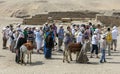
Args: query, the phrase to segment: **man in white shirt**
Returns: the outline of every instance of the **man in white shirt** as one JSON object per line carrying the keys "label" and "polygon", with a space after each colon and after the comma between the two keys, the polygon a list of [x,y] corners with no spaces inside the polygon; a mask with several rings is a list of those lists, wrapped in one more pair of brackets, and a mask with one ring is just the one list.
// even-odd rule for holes
{"label": "man in white shirt", "polygon": [[98,56],[98,44],[99,38],[98,40],[97,32],[94,32],[93,36],[92,37],[92,47],[91,54],[90,58],[93,58],[93,54],[95,50],[96,58],[100,58]]}
{"label": "man in white shirt", "polygon": [[116,51],[117,45],[117,41],[118,31],[116,26],[114,26],[112,32],[112,41],[111,48],[113,51],[113,44],[114,46],[114,51]]}

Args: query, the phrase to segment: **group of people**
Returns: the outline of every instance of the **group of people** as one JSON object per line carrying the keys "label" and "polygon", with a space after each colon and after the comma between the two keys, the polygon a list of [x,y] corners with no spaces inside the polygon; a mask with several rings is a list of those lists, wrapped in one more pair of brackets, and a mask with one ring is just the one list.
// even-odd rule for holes
{"label": "group of people", "polygon": [[[107,46],[108,48],[108,54],[111,55],[111,50],[112,50],[116,51],[117,45],[117,41],[118,31],[116,26],[114,26],[112,32],[110,28],[109,28],[106,30],[108,31],[103,34],[101,30],[101,26],[99,23],[96,27],[90,23],[87,25],[83,25],[85,24],[80,25],[72,24],[71,26],[67,26],[66,30],[63,26],[64,25],[59,25],[59,27],[58,27],[53,23],[54,24],[45,23],[43,27],[27,27],[21,28],[21,24],[19,24],[15,27],[12,25],[7,26],[2,30],[3,38],[3,49],[7,49],[7,42],[9,39],[9,49],[14,53],[16,53],[16,62],[19,63],[20,59],[20,47],[25,43],[28,41],[31,41],[34,46],[35,50],[36,48],[37,53],[40,53],[40,50],[44,52],[44,56],[46,59],[50,59],[52,55],[52,51],[54,51],[56,46],[58,45],[58,47],[57,51],[63,51],[63,47],[62,49],[63,44],[64,44],[66,48],[71,42],[74,43],[78,43],[85,44],[83,43],[87,42],[91,43],[88,45],[91,46],[87,49],[86,53],[87,51],[91,52],[91,56],[89,57],[93,58],[93,54],[95,50],[96,58],[99,58],[98,54],[101,49],[102,55],[100,60],[101,64],[103,61],[106,62],[105,55],[105,50]],[[114,44],[114,49],[113,47]]]}

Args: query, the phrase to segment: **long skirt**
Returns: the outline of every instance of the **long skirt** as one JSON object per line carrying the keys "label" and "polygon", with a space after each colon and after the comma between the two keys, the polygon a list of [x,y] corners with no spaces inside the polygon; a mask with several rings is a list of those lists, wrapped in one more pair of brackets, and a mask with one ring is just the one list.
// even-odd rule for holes
{"label": "long skirt", "polygon": [[15,52],[15,47],[14,49],[16,42],[17,41],[13,41],[11,45],[11,51],[14,52]]}
{"label": "long skirt", "polygon": [[38,51],[39,50],[42,48],[42,42],[40,41],[36,41],[36,45]]}
{"label": "long skirt", "polygon": [[87,63],[89,60],[86,54],[82,51],[81,50],[81,54],[78,56],[77,63]]}
{"label": "long skirt", "polygon": [[52,52],[52,48],[47,48],[45,45],[44,47],[44,57],[47,59],[51,58]]}

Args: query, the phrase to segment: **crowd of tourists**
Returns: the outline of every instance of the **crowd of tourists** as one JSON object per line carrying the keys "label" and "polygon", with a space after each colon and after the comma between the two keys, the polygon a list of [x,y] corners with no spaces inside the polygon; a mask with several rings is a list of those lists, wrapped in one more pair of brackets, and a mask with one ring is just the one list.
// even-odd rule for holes
{"label": "crowd of tourists", "polygon": [[[10,25],[5,27],[2,31],[3,37],[3,49],[5,49],[9,48],[11,52],[16,53],[16,62],[19,63],[20,58],[19,60],[20,48],[21,46],[28,41],[31,41],[34,46],[34,48],[38,54],[42,52],[43,50],[44,54],[44,56],[47,60],[48,59],[52,58],[52,51],[58,51],[62,52],[64,50],[63,48],[63,44],[67,46],[68,45],[72,42],[73,43],[78,43],[85,44],[83,43],[88,42],[90,43],[89,47],[86,52],[91,52],[90,58],[92,58],[94,57],[94,53],[96,54],[95,58],[99,58],[99,52],[100,50],[102,54],[100,58],[100,63],[105,62],[106,62],[105,55],[106,49],[108,49],[108,55],[110,56],[112,55],[111,51],[116,51],[117,45],[117,41],[118,31],[116,26],[115,26],[112,28],[108,27],[104,33],[102,31],[102,27],[99,23],[97,26],[95,26],[91,23],[87,24],[88,25],[82,24],[80,25],[72,24],[65,29],[63,25],[59,25],[57,26],[53,23],[54,24],[45,23],[43,27],[27,27],[21,28],[21,24],[18,24],[15,28],[14,25]],[[9,40],[9,47],[7,47],[7,43]],[[54,49],[57,48],[56,50]]]}

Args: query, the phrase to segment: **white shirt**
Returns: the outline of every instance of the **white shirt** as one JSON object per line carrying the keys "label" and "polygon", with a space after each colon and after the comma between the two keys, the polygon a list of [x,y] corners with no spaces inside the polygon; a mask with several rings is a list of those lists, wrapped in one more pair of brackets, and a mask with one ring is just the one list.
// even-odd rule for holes
{"label": "white shirt", "polygon": [[76,38],[77,43],[84,43],[82,42],[83,36],[84,35],[80,32],[79,32]]}
{"label": "white shirt", "polygon": [[98,39],[97,35],[93,35],[92,38],[92,44],[97,45],[98,43]]}
{"label": "white shirt", "polygon": [[118,33],[118,31],[116,29],[112,31],[112,39],[117,39]]}
{"label": "white shirt", "polygon": [[101,49],[106,49],[106,40],[104,40],[102,39],[100,43],[101,43],[100,46]]}
{"label": "white shirt", "polygon": [[72,28],[72,34],[75,35],[75,30],[76,29]]}

